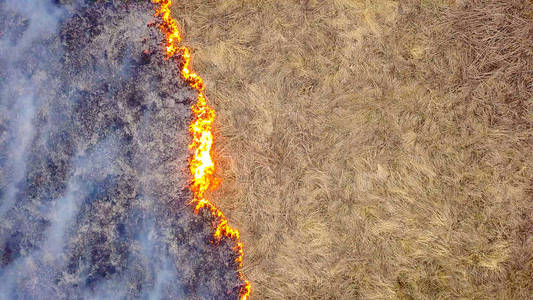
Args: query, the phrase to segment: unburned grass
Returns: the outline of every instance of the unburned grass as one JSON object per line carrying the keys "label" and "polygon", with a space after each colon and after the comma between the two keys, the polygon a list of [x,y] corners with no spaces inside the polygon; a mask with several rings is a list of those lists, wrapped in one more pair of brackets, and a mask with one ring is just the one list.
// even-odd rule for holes
{"label": "unburned grass", "polygon": [[345,1],[208,1],[192,0],[178,2],[173,10],[183,29],[186,43],[193,49],[193,65],[206,81],[208,94],[218,113],[216,139],[219,187],[211,196],[242,234],[246,253],[243,270],[253,285],[252,298],[361,299],[508,298],[524,299],[533,293],[533,230],[532,161],[533,27],[531,1]]}

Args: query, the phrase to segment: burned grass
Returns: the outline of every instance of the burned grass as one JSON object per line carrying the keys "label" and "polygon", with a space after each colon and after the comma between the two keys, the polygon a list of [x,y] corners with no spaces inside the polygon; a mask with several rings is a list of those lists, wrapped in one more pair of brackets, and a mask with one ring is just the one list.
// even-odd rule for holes
{"label": "burned grass", "polygon": [[0,7],[0,87],[0,299],[237,299],[243,284],[237,273],[238,263],[233,243],[225,238],[213,242],[211,222],[214,218],[208,214],[194,215],[194,206],[187,205],[191,198],[188,173],[190,106],[197,94],[181,78],[177,63],[165,59],[164,36],[154,24],[153,5],[145,1],[104,1],[59,5],[57,1],[28,1],[22,7],[18,1],[2,1]]}

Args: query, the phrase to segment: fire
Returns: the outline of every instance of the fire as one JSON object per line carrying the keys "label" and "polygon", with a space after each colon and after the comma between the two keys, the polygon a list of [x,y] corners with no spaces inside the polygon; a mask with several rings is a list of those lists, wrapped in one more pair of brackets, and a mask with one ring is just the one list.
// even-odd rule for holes
{"label": "fire", "polygon": [[[212,127],[216,115],[214,110],[208,105],[206,96],[204,92],[205,87],[202,78],[190,68],[190,50],[186,47],[177,45],[182,41],[177,23],[171,14],[170,8],[172,4],[171,0],[151,0],[159,5],[156,9],[155,15],[160,17],[161,21],[160,27],[166,38],[166,59],[179,56],[181,60],[181,75],[188,84],[198,92],[196,102],[192,107],[194,118],[188,129],[193,137],[189,148],[192,153],[189,169],[192,176],[192,182],[190,188],[194,195],[191,203],[195,204],[195,212],[197,213],[202,209],[208,209],[217,221],[214,237],[217,241],[225,237],[237,242],[234,251],[238,254],[236,261],[241,268],[244,254],[243,245],[240,241],[239,231],[229,226],[227,219],[219,209],[205,197],[205,193],[212,185],[215,164],[211,155],[213,142],[213,134]],[[240,292],[240,300],[247,300],[251,290],[251,284],[244,277],[241,271],[237,272],[244,283]]]}

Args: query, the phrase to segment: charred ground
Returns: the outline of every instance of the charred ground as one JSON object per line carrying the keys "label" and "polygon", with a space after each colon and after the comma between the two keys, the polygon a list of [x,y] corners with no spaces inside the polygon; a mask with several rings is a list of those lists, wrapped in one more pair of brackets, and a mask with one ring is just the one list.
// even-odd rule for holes
{"label": "charred ground", "polygon": [[[153,20],[153,7],[148,1],[136,2],[113,1],[90,3],[37,5],[20,9],[11,1],[0,4],[0,200],[0,293],[10,298],[80,298],[84,297],[157,298],[237,298],[240,286],[231,245],[223,241],[217,246],[212,243],[212,228],[207,216],[196,216],[187,202],[190,198],[187,173],[190,109],[194,93],[180,78],[177,63],[163,59],[162,36],[156,27],[146,25]],[[46,31],[35,24],[49,22]]]}

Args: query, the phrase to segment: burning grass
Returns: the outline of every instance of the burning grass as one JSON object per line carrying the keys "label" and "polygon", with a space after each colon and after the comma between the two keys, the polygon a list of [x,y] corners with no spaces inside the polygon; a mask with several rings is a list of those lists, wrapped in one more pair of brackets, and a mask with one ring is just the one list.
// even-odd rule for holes
{"label": "burning grass", "polygon": [[[204,90],[205,86],[200,76],[191,69],[190,62],[191,58],[190,51],[186,46],[179,46],[181,39],[177,23],[171,15],[172,2],[168,0],[152,0],[156,5],[156,15],[161,18],[160,28],[166,37],[166,59],[172,59],[179,63],[182,77],[197,93],[196,102],[192,107],[193,120],[188,128],[193,138],[189,148],[192,154],[189,164],[192,181],[190,188],[193,193],[193,197],[191,201],[195,206],[195,212],[199,213],[201,209],[207,209],[216,220],[216,227],[213,238],[218,242],[223,238],[228,238],[235,242],[234,250],[237,256],[236,261],[241,268],[244,254],[243,245],[240,241],[240,235],[238,230],[230,226],[226,217],[213,203],[208,200],[205,194],[212,186],[212,176],[215,169],[215,164],[212,157],[213,133],[213,123],[215,119],[215,111],[208,105]],[[244,278],[240,270],[238,274],[243,283],[240,292],[240,299],[246,300],[251,290],[250,282]],[[179,59],[174,58],[179,54]]]}
{"label": "burning grass", "polygon": [[178,2],[174,11],[184,30],[199,72],[203,74],[218,116],[216,127],[218,175],[223,181],[213,198],[241,232],[247,251],[243,273],[252,281],[255,298],[351,299],[396,298],[414,299],[455,298],[527,298],[533,291],[533,214],[532,193],[533,141],[532,116],[533,15],[530,1],[345,1],[187,1]]}

